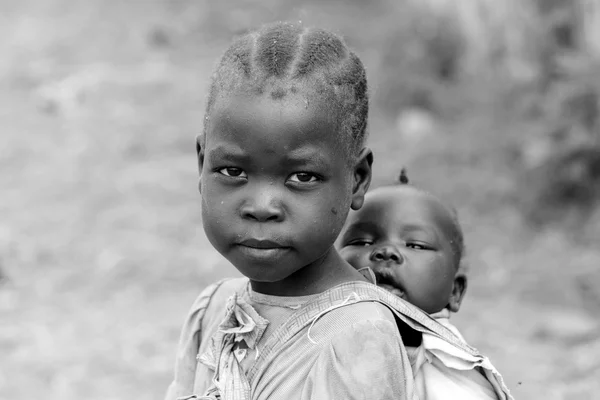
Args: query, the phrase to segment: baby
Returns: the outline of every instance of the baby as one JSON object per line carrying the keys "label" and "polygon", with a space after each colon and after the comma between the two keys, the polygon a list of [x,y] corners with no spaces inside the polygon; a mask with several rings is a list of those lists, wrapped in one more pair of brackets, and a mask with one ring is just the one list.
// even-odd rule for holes
{"label": "baby", "polygon": [[[462,264],[464,249],[463,234],[455,212],[433,195],[408,184],[404,169],[400,176],[400,184],[378,188],[367,194],[364,205],[360,210],[349,214],[345,227],[336,243],[342,257],[358,270],[368,267],[373,271],[377,285],[420,308],[464,342],[464,338],[449,321],[450,312],[458,312],[467,287],[467,279]],[[424,333],[420,345],[407,348],[413,370],[416,391],[420,399],[512,399],[500,375],[485,356],[476,361],[471,355],[462,352],[440,337]]]}

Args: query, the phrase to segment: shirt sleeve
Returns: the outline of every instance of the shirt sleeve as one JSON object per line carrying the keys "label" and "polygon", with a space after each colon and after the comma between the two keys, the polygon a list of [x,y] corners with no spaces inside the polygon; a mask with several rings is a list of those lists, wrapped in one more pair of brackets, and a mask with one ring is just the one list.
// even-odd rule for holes
{"label": "shirt sleeve", "polygon": [[333,399],[360,399],[377,400],[381,399],[412,400],[414,395],[413,379],[409,360],[396,325],[390,321],[384,320],[360,321],[335,335],[330,343],[326,345],[309,374],[303,390],[302,400]]}
{"label": "shirt sleeve", "polygon": [[224,281],[221,281],[206,287],[197,298],[191,308],[185,320],[182,330],[177,350],[175,365],[174,378],[167,390],[165,400],[174,400],[178,397],[193,394],[197,363],[197,355],[201,344],[202,322],[208,306],[212,297]]}

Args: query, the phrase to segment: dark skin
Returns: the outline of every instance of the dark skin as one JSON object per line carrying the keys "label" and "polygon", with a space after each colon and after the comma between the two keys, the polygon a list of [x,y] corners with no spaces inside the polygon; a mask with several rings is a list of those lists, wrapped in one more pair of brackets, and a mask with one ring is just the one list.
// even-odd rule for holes
{"label": "dark skin", "polygon": [[459,268],[459,261],[452,243],[457,234],[457,228],[450,212],[438,199],[422,191],[406,185],[397,185],[377,189],[369,193],[366,197],[364,206],[358,211],[350,214],[345,227],[337,242],[342,256],[356,268],[370,267],[376,275],[378,285],[417,306],[429,314],[434,313],[446,308],[453,312],[458,311],[466,290],[467,278]]}
{"label": "dark skin", "polygon": [[371,179],[372,152],[365,147],[357,156],[349,155],[342,145],[343,136],[338,131],[339,121],[332,116],[326,101],[313,96],[310,88],[302,87],[296,93],[275,99],[268,95],[233,93],[218,99],[212,110],[205,137],[198,137],[198,148],[203,224],[208,238],[214,247],[250,280],[253,290],[260,293],[282,296],[296,296],[320,293],[343,282],[364,281],[364,277],[340,257],[333,245],[351,208],[357,211],[361,207]]}

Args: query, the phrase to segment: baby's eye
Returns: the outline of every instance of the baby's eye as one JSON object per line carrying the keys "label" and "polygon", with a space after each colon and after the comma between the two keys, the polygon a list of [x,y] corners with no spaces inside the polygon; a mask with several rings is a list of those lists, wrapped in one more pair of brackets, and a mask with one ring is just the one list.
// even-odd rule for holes
{"label": "baby's eye", "polygon": [[409,249],[410,248],[418,250],[431,250],[432,248],[426,244],[413,242],[407,242],[406,245]]}
{"label": "baby's eye", "polygon": [[366,239],[354,239],[346,244],[346,246],[350,246],[365,247],[372,245],[374,243],[370,240]]}
{"label": "baby's eye", "polygon": [[317,176],[311,173],[307,172],[299,172],[291,175],[290,174],[289,180],[293,182],[306,183],[310,183],[318,181],[319,179]]}
{"label": "baby's eye", "polygon": [[226,176],[233,177],[247,178],[247,175],[241,168],[231,167],[226,167],[218,170],[218,172]]}

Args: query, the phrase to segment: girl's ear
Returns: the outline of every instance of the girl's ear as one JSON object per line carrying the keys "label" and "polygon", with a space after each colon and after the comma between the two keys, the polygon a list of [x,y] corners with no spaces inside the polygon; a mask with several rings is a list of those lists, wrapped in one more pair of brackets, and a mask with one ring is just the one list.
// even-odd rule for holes
{"label": "girl's ear", "polygon": [[465,274],[459,271],[456,275],[454,279],[453,287],[450,296],[447,308],[452,312],[458,312],[467,288],[467,278]]}
{"label": "girl's ear", "polygon": [[[204,136],[205,135],[201,134],[197,136],[196,141],[196,146],[197,158],[198,162],[199,176],[203,175],[202,174],[204,158]],[[199,190],[201,193],[201,180],[199,183]]]}
{"label": "girl's ear", "polygon": [[373,154],[371,150],[365,147],[361,151],[355,162],[353,170],[354,170],[353,177],[353,189],[351,207],[353,210],[357,210],[361,208],[364,202],[364,197],[370,185],[372,174]]}

